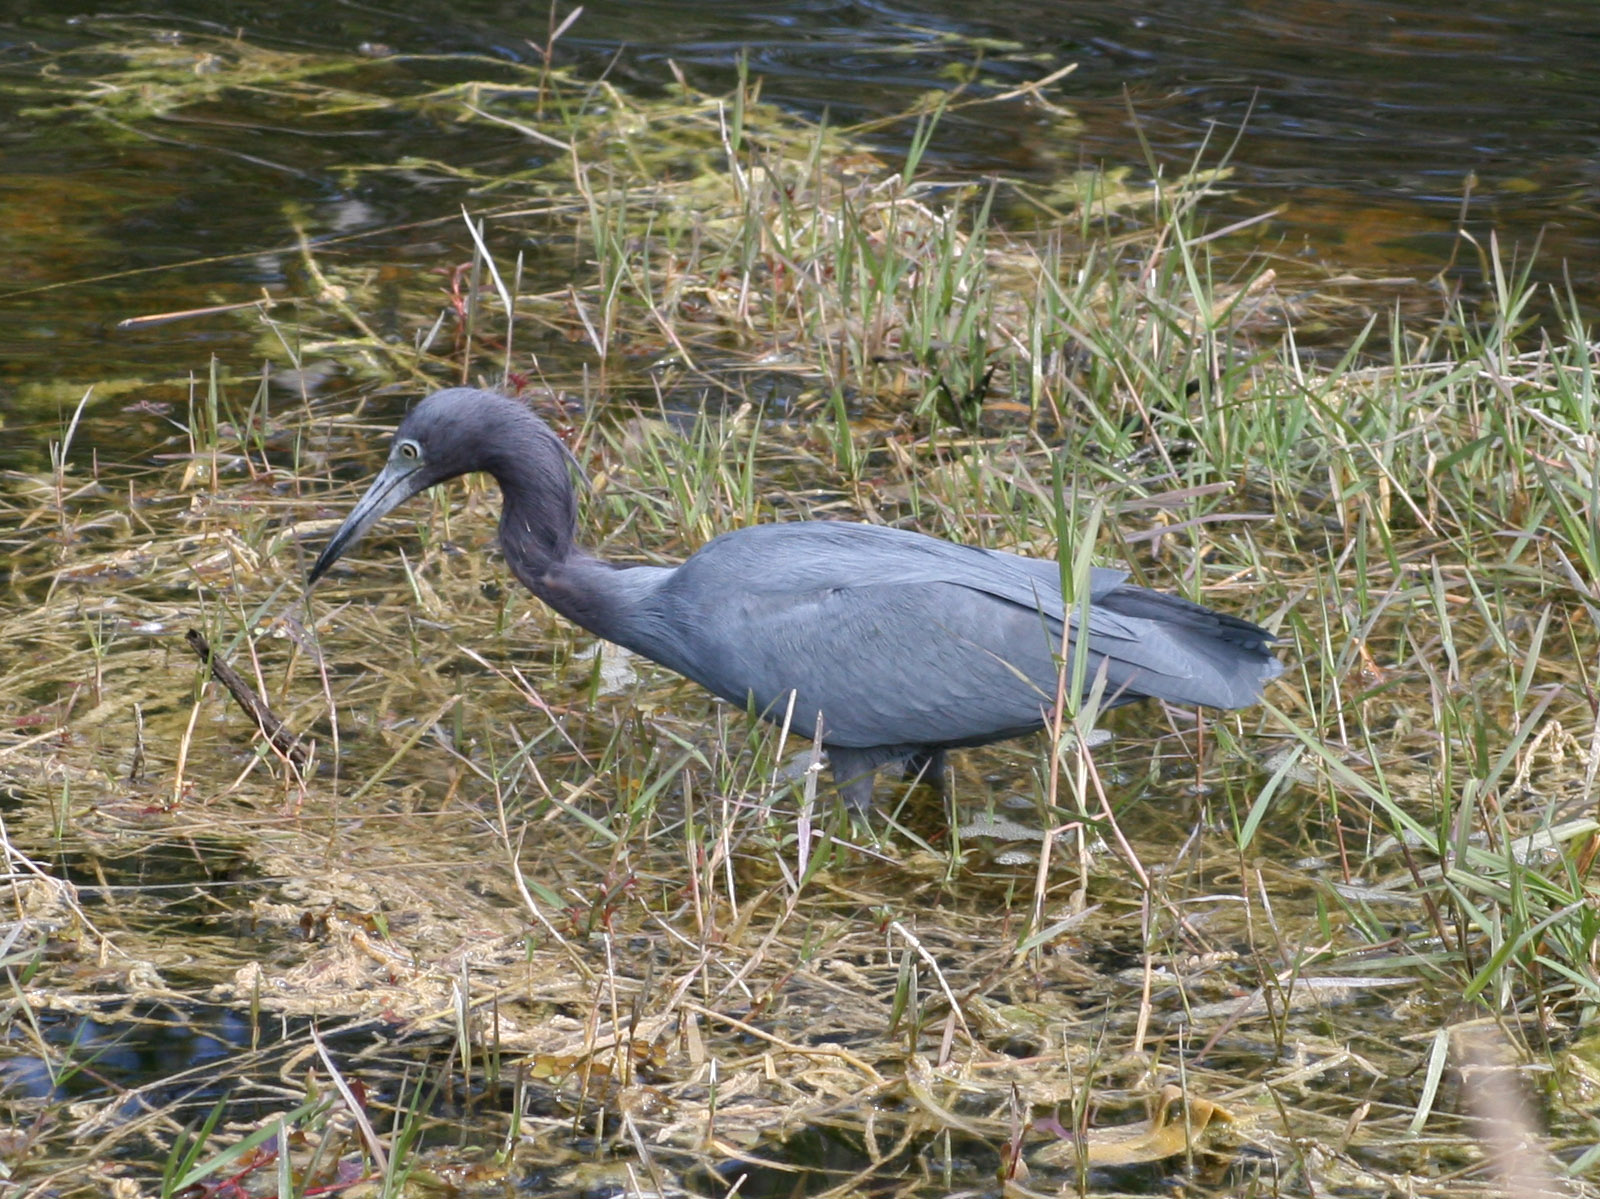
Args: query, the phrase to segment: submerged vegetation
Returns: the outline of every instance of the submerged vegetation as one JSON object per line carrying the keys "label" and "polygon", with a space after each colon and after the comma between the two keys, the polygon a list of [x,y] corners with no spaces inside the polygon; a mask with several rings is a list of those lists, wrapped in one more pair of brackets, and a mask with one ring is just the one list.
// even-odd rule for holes
{"label": "submerged vegetation", "polygon": [[[171,422],[127,463],[73,453],[79,417],[64,422],[48,469],[1,478],[0,784],[8,865],[6,1132],[0,1155],[9,1184],[52,1193],[435,1193],[518,1187],[553,1193],[1153,1192],[1198,1194],[1593,1193],[1596,1160],[1595,780],[1600,761],[1595,349],[1580,322],[1532,326],[1525,278],[1484,245],[1499,290],[1488,308],[1358,321],[1299,265],[1233,256],[1202,216],[1223,168],[1133,187],[1128,176],[1081,175],[1054,192],[930,177],[921,162],[949,96],[931,100],[898,167],[870,149],[871,130],[813,128],[760,103],[759,87],[643,98],[547,65],[296,56],[192,38],[105,48],[93,88],[41,78],[38,120],[103,121],[109,138],[149,138],[175,112],[199,128],[240,106],[279,123],[422,120],[459,129],[460,158],[347,163],[346,181],[428,182],[451,195],[425,270],[306,234],[281,295],[230,316],[260,329],[260,377],[214,362],[179,402],[165,383],[138,393]],[[391,520],[392,542],[306,602],[303,570],[366,476],[402,399],[455,380],[520,391],[562,430],[588,478],[584,536],[609,557],[673,561],[725,528],[804,515],[872,520],[1081,564],[1091,556],[1281,630],[1290,669],[1261,708],[1215,720],[1151,707],[1110,715],[1111,743],[1092,746],[1089,712],[1065,714],[1057,736],[961,756],[950,812],[913,790],[871,831],[841,818],[807,748],[559,621],[512,583],[493,555],[493,489],[469,480]],[[260,738],[182,645],[194,625],[316,749],[305,769]],[[490,135],[527,146],[523,170],[481,172],[467,149]],[[1341,354],[1303,352],[1301,330],[1337,311],[1351,332]],[[995,99],[1071,129],[1044,85]]]}

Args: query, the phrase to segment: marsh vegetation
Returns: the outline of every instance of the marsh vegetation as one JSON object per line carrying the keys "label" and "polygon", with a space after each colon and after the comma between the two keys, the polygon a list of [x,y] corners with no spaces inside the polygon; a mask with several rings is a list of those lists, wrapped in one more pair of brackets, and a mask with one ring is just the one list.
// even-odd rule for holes
{"label": "marsh vegetation", "polygon": [[[95,89],[39,81],[39,119],[101,122],[110,141],[244,109],[281,125],[413,116],[526,144],[526,169],[481,176],[467,161],[349,161],[348,171],[447,184],[467,202],[443,212],[427,267],[305,238],[290,295],[205,318],[243,322],[259,336],[259,374],[194,361],[188,383],[113,392],[148,439],[137,454],[85,453],[72,396],[48,459],[0,478],[0,784],[8,874],[4,1167],[10,1186],[46,1194],[825,1193],[1534,1194],[1595,1190],[1595,777],[1600,764],[1595,345],[1578,317],[1533,326],[1524,269],[1471,242],[1498,288],[1492,304],[1411,324],[1295,262],[1231,255],[1205,204],[1228,170],[1220,150],[1177,179],[1082,173],[1050,195],[924,173],[921,153],[952,97],[931,98],[905,161],[885,162],[859,129],[814,127],[762,104],[755,79],[728,95],[641,96],[549,66],[296,56],[197,38],[108,45]],[[1221,718],[1150,706],[1105,716],[1112,741],[1085,749],[1092,712],[1064,713],[1059,736],[960,754],[951,807],[906,789],[870,829],[840,814],[803,744],[556,619],[510,580],[493,548],[494,490],[477,478],[412,504],[307,601],[304,570],[372,471],[408,398],[453,381],[519,392],[562,431],[585,475],[584,538],[610,558],[671,562],[726,528],[803,516],[874,521],[1080,564],[1099,560],[1281,631],[1290,667],[1261,707]],[[195,626],[314,750],[303,767],[263,740],[183,644]],[[1068,123],[1042,84],[998,100]],[[1302,352],[1302,328],[1348,329],[1337,352]],[[1022,205],[1048,217],[1042,234],[997,219]]]}

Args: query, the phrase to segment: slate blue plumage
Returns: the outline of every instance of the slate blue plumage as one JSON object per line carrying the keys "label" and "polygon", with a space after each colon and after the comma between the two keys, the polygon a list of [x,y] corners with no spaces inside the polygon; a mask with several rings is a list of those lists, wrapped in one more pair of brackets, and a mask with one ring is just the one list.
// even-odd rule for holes
{"label": "slate blue plumage", "polygon": [[[898,761],[942,770],[944,750],[1017,736],[1042,728],[1056,692],[1060,633],[1067,624],[1057,563],[943,541],[910,531],[846,522],[801,521],[751,527],[720,535],[676,567],[612,565],[576,547],[577,502],[566,449],[548,426],[519,401],[475,389],[449,389],[424,398],[401,422],[386,466],[312,566],[312,584],[384,514],[426,487],[475,470],[493,474],[502,489],[501,545],[512,571],[535,595],[573,622],[700,683],[716,695],[781,722],[795,692],[791,728],[809,737],[820,714],[833,773],[847,801],[860,810],[870,806],[875,768]],[[1177,597],[1129,585],[1124,572],[1095,567],[1091,575],[1087,674],[1106,668],[1108,700],[1118,704],[1149,697],[1185,704],[1237,709],[1258,702],[1263,685],[1282,672],[1266,629]]]}

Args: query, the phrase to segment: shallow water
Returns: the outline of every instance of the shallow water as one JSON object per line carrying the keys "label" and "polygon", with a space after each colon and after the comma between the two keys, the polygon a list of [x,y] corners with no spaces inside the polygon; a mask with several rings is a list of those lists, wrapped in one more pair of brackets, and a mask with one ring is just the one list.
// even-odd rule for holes
{"label": "shallow water", "polygon": [[[41,964],[26,986],[40,1040],[14,1033],[6,1078],[20,1118],[41,1120],[40,1146],[70,1161],[74,1145],[49,1114],[72,1102],[115,1154],[148,1175],[169,1149],[170,1129],[138,1122],[148,1106],[193,1125],[222,1092],[214,1080],[228,1054],[229,1117],[248,1130],[328,1089],[313,1027],[384,1131],[420,1112],[419,1168],[569,1193],[608,1192],[647,1164],[697,1193],[716,1194],[746,1173],[753,1193],[814,1193],[860,1173],[918,1196],[990,1187],[1010,1136],[1023,1134],[1036,1188],[1059,1191],[1079,1177],[1073,1150],[1052,1130],[1088,1099],[1093,1128],[1141,1124],[1149,1086],[1177,1075],[1233,1117],[1210,1155],[1086,1169],[1090,1189],[1221,1196],[1289,1175],[1370,1194],[1410,1171],[1423,1178],[1471,1165],[1473,1133],[1451,1075],[1422,1142],[1407,1133],[1432,1031],[1459,1019],[1449,987],[1391,956],[1426,953],[1436,933],[1397,853],[1381,848],[1358,800],[1315,774],[1279,793],[1245,854],[1236,839],[1284,732],[1259,709],[1239,719],[1244,749],[1193,758],[1194,731],[1147,709],[1119,711],[1095,760],[1128,849],[1098,817],[1081,857],[1068,835],[1040,878],[1044,789],[1037,741],[957,754],[955,822],[926,791],[913,793],[884,842],[838,824],[825,795],[814,819],[854,847],[830,850],[802,889],[796,791],[770,787],[776,735],[646,662],[613,694],[578,653],[591,640],[502,582],[491,554],[493,490],[416,501],[302,609],[271,589],[296,571],[290,545],[265,548],[284,511],[250,506],[260,483],[185,486],[180,463],[151,476],[105,471],[114,484],[70,508],[70,524],[126,509],[182,512],[216,543],[239,537],[235,570],[201,592],[101,569],[118,536],[35,543],[15,560],[25,590],[7,615],[35,679],[11,709],[55,731],[43,744],[20,745],[34,723],[8,730],[0,771],[17,789],[5,832],[73,886],[93,934],[67,920],[27,929]],[[233,623],[233,605],[268,611],[251,644],[273,700],[333,758],[316,659],[296,648],[312,622],[342,726],[338,762],[297,786],[251,750],[253,731],[220,695],[193,700],[199,665],[180,648],[186,621]],[[1426,712],[1428,684],[1411,671],[1370,704],[1364,720],[1397,796],[1430,820],[1436,732],[1388,727],[1389,708]],[[631,540],[671,553],[685,534],[626,517],[681,470],[648,474],[640,435],[607,441],[598,462],[636,489],[597,501]],[[802,466],[805,427],[764,423],[755,471],[801,490],[829,472]],[[1399,604],[1366,636],[1385,658],[1394,638],[1432,636],[1427,610]],[[341,1148],[316,1178],[360,1172],[360,1143],[306,1116],[304,1129]],[[1492,654],[1467,676],[1494,724],[1510,725]],[[1523,805],[1578,801],[1571,762],[1553,765]],[[629,1070],[590,1043],[615,1021],[633,1038]],[[1004,843],[971,828],[992,810],[1035,834]],[[314,450],[349,449],[316,410],[304,422]],[[615,1134],[621,1111],[648,1133],[645,1152]],[[1375,897],[1346,906],[1334,897],[1352,873]],[[1036,905],[1051,933],[1022,953]],[[1307,1142],[1341,1150],[1309,1165],[1298,1156]],[[1466,615],[1455,630],[1464,645],[1482,633]],[[132,780],[135,741],[146,746],[141,779]],[[170,517],[151,554],[186,524]],[[1551,712],[1582,719],[1573,695]],[[356,485],[323,500],[348,507]]]}
{"label": "shallow water", "polygon": [[[966,4],[698,3],[612,1],[593,4],[561,41],[562,56],[645,89],[669,87],[674,63],[699,85],[725,90],[744,52],[770,99],[836,122],[893,116],[929,88],[947,87],[981,57],[974,95],[1017,87],[1070,62],[1079,68],[1045,93],[1074,115],[1064,123],[1024,104],[947,113],[928,154],[929,171],[963,177],[995,172],[1025,181],[1042,195],[1079,165],[1144,168],[1143,136],[1167,173],[1217,160],[1242,124],[1228,193],[1207,202],[1213,227],[1275,209],[1278,214],[1234,242],[1396,283],[1363,294],[1367,302],[1439,312],[1458,286],[1473,303],[1489,294],[1476,249],[1457,240],[1459,217],[1481,246],[1492,230],[1515,262],[1542,247],[1532,273],[1593,311],[1600,292],[1600,113],[1587,66],[1600,42],[1600,10],[1583,0],[1455,5],[1183,2],[986,5],[978,18]],[[62,113],[61,83],[88,90],[117,60],[80,52],[109,38],[182,52],[185,38],[238,31],[270,46],[373,54],[366,85],[378,90],[481,76],[482,65],[436,60],[387,61],[389,53],[467,55],[527,63],[545,27],[517,5],[409,4],[403,13],[303,4],[130,6],[128,16],[45,5],[0,25],[0,254],[0,398],[14,436],[0,443],[0,468],[38,461],[89,383],[97,388],[88,416],[102,452],[145,445],[170,413],[120,412],[155,384],[182,397],[188,373],[216,353],[226,370],[253,370],[260,350],[252,334],[224,316],[119,330],[124,319],[306,291],[294,244],[301,229],[330,257],[379,262],[394,281],[446,272],[460,257],[462,184],[420,170],[361,177],[350,164],[439,157],[493,175],[549,152],[511,131],[366,110],[352,119],[306,121],[233,94],[205,113],[137,127]],[[529,279],[558,287],[569,264],[533,253]],[[874,136],[891,158],[905,151],[912,127],[891,121]],[[364,313],[380,334],[397,328],[395,312]],[[1039,221],[1037,210],[1018,208],[1008,220]]]}

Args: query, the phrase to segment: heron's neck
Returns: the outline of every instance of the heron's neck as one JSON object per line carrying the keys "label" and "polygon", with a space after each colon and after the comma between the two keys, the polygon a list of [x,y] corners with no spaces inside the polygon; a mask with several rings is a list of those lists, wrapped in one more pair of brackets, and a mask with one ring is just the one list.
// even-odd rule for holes
{"label": "heron's neck", "polygon": [[657,587],[671,571],[667,568],[615,566],[598,558],[575,544],[575,502],[571,491],[559,492],[502,481],[503,505],[500,529],[501,547],[514,574],[536,596],[560,614],[594,634],[645,654],[651,652],[640,643],[650,639],[640,631],[648,628],[653,609],[650,601]]}
{"label": "heron's neck", "polygon": [[559,564],[547,572],[538,586],[529,588],[554,610],[591,633],[659,661],[662,655],[652,632],[657,623],[657,590],[672,573],[672,568],[613,565],[577,549]]}
{"label": "heron's neck", "polygon": [[548,578],[574,559],[589,559],[575,544],[576,506],[571,487],[564,478],[556,481],[539,478],[519,478],[513,472],[494,472],[502,492],[502,510],[499,528],[501,546],[509,565],[520,581],[541,598],[545,598]]}

